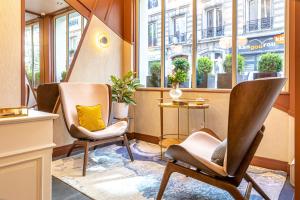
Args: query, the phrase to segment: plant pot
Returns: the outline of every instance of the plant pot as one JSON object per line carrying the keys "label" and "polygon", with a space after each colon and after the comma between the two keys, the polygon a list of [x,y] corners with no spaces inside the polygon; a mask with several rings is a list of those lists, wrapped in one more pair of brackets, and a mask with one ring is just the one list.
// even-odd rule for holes
{"label": "plant pot", "polygon": [[208,74],[203,74],[199,75],[199,78],[197,78],[197,87],[200,88],[208,88]]}
{"label": "plant pot", "polygon": [[226,89],[231,89],[232,87],[232,73],[218,73],[218,77],[217,88]]}
{"label": "plant pot", "polygon": [[123,119],[128,117],[128,115],[129,105],[125,103],[120,103],[114,102],[113,105],[113,114],[114,118]]}
{"label": "plant pot", "polygon": [[182,95],[182,92],[180,88],[179,87],[179,83],[174,83],[173,85],[172,83],[172,88],[169,92],[170,97],[174,100],[178,100]]}
{"label": "plant pot", "polygon": [[253,78],[254,80],[263,78],[276,77],[277,77],[277,72],[258,72],[253,74]]}
{"label": "plant pot", "polygon": [[160,87],[160,78],[156,78],[156,79],[155,81],[153,76],[147,76],[146,79],[146,86],[149,87]]}

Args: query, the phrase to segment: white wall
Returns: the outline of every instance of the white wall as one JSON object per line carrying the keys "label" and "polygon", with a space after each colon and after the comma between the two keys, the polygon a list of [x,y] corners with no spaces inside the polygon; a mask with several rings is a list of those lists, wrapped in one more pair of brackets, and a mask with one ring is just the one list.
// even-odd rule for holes
{"label": "white wall", "polygon": [[[265,123],[266,129],[262,142],[256,154],[258,156],[289,162],[290,162],[293,157],[293,138],[291,138],[294,132],[294,125],[293,119],[288,114],[273,107]],[[137,105],[134,111],[135,115],[134,122],[135,132],[155,136],[160,136],[160,113],[158,105],[159,101],[156,99],[160,98],[160,92],[152,91],[138,91],[136,94]],[[207,110],[206,117],[206,126],[216,132],[221,139],[226,138],[227,132],[229,105],[229,93],[212,93],[190,92],[184,92],[184,97],[194,98],[199,97],[203,97],[209,99],[210,108]],[[177,109],[164,109],[164,133],[177,133]],[[200,130],[203,117],[201,110],[190,110],[190,132]],[[187,133],[187,110],[183,110],[179,112],[181,116],[180,121],[180,133]],[[168,97],[168,92],[164,92],[164,97]]]}
{"label": "white wall", "polygon": [[[97,17],[93,16],[89,26],[76,61],[74,68],[69,81],[72,82],[85,82],[106,83],[110,83],[110,75],[114,75],[119,76],[122,74],[123,60],[123,56],[124,54],[123,49],[124,43],[122,39],[111,30],[103,23]],[[61,110],[59,110],[60,118],[55,120],[54,127],[54,142],[57,146],[61,146],[66,145],[72,143],[73,140],[68,133],[63,119]],[[110,46],[107,48],[99,48],[96,43],[98,34],[104,31],[110,35]]]}
{"label": "white wall", "polygon": [[0,107],[4,107],[19,106],[21,103],[21,0],[8,0],[10,1],[1,0],[0,3],[0,22],[1,26],[0,33],[0,90]]}

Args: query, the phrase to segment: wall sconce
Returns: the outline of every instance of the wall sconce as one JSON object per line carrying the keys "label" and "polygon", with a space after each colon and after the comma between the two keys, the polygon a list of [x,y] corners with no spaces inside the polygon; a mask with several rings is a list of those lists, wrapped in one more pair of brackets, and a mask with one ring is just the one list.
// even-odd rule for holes
{"label": "wall sconce", "polygon": [[105,48],[109,47],[110,43],[110,37],[108,33],[107,32],[103,32],[99,34],[97,38],[97,45],[101,48]]}

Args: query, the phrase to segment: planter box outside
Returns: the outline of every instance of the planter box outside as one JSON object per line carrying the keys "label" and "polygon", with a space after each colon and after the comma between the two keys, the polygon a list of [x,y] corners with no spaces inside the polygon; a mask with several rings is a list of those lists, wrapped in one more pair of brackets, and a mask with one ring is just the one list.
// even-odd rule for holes
{"label": "planter box outside", "polygon": [[231,89],[232,87],[232,73],[218,73],[218,75],[217,88],[224,89]]}
{"label": "planter box outside", "polygon": [[277,72],[258,72],[253,74],[253,78],[254,80],[264,78],[275,77],[279,76],[277,74]]}
{"label": "planter box outside", "polygon": [[151,82],[151,80],[152,76],[147,76],[146,79],[146,87],[160,87],[160,79],[154,83]]}

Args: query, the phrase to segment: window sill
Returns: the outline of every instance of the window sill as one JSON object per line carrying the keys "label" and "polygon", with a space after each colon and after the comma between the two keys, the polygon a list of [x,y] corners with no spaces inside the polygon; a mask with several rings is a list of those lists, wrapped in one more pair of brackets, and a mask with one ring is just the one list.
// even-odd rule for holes
{"label": "window sill", "polygon": [[[215,89],[197,88],[193,88],[195,89],[189,88],[182,88],[180,89],[184,92],[194,92],[211,93],[230,93],[232,89]],[[142,91],[157,92],[161,92],[159,91],[165,92],[170,91],[171,88],[161,88],[149,87],[147,88],[138,88],[137,91]],[[282,91],[280,95],[290,95],[290,92],[286,91]]]}

